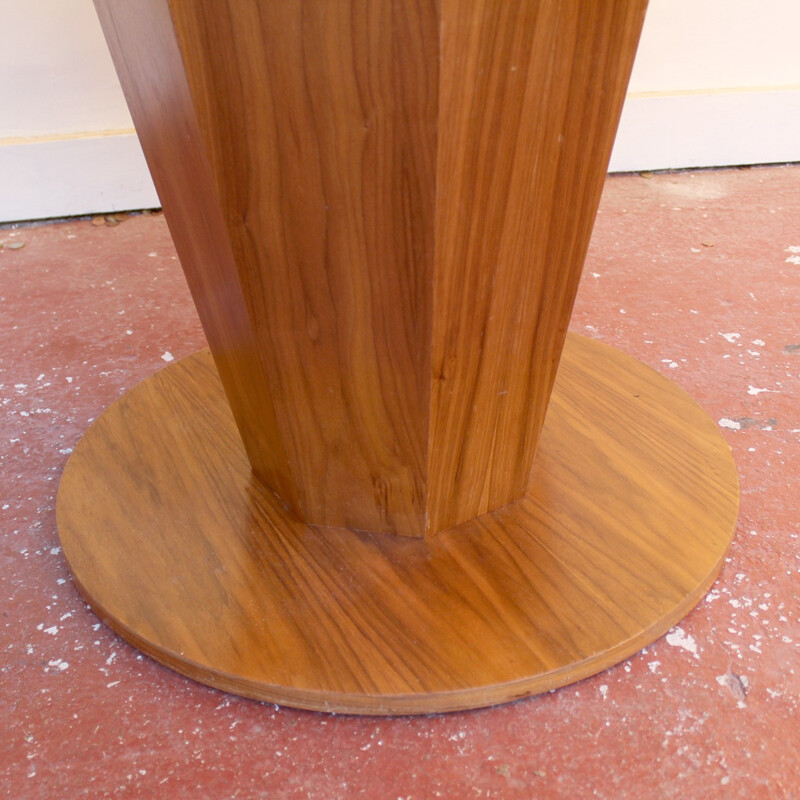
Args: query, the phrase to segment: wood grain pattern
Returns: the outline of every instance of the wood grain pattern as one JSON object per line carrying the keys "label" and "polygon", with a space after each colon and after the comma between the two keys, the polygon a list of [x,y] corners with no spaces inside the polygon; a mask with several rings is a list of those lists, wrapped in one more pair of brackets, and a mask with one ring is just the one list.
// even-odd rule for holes
{"label": "wood grain pattern", "polygon": [[355,0],[265,3],[236,1],[211,3],[171,2],[171,9],[202,131],[257,339],[265,358],[283,439],[295,479],[300,517],[321,524],[421,535],[424,530],[437,113],[438,23],[433,2],[396,3]]}
{"label": "wood grain pattern", "polygon": [[572,337],[557,367],[644,12],[645,0],[280,0],[97,0],[98,10],[214,357],[202,353],[156,374],[118,401],[94,424],[68,461],[57,503],[59,533],[77,584],[100,616],[136,646],[185,675],[240,694],[307,708],[374,713],[424,713],[493,704],[562,685],[608,667],[663,633],[701,599],[722,564],[736,520],[738,486],[730,454],[716,426],[687,396],[656,373],[602,345]]}
{"label": "wood grain pattern", "polygon": [[615,0],[552,2],[513,2],[443,0],[439,144],[437,168],[436,255],[432,359],[433,379],[429,449],[429,530],[444,529],[519,498],[527,485],[595,217],[646,5]]}
{"label": "wood grain pattern", "polygon": [[202,142],[168,8],[162,0],[144,0],[134,3],[95,3],[137,131],[191,291],[238,426],[254,470],[292,507],[297,507],[296,491],[275,414],[272,392],[241,284],[230,278],[236,271],[236,262],[225,227],[224,216],[213,183],[213,175]]}
{"label": "wood grain pattern", "polygon": [[121,398],[96,421],[70,457],[58,493],[57,520],[64,551],[78,585],[99,616],[126,639],[161,662],[199,681],[247,696],[313,709],[366,713],[428,713],[495,704],[553,688],[600,671],[657,638],[689,611],[709,588],[723,562],[737,515],[738,485],[731,454],[715,423],[681,390],[653,370],[601,344],[570,335],[562,360],[531,481],[522,500],[425,540],[304,526],[253,475],[211,358],[201,353],[162,370]]}
{"label": "wood grain pattern", "polygon": [[178,250],[256,475],[307,523],[416,536],[430,535],[520,497],[529,476],[579,277],[644,12],[645,0],[520,0],[503,4],[492,0],[284,0],[280,1],[96,0],[103,24]]}

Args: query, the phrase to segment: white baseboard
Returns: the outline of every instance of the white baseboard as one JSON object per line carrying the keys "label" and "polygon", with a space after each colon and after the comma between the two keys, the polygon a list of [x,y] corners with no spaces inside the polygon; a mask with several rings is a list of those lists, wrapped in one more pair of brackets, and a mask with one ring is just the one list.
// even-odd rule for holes
{"label": "white baseboard", "polygon": [[777,163],[800,161],[800,86],[788,88],[685,93],[677,94],[629,95],[626,99],[609,169],[614,172]]}
{"label": "white baseboard", "polygon": [[20,139],[0,139],[0,222],[72,216],[156,207],[160,205],[135,133],[131,131],[122,131]]}
{"label": "white baseboard", "polygon": [[[800,87],[782,89],[672,94],[630,95],[626,101],[609,169],[618,172],[800,161]],[[38,138],[0,140],[0,222],[39,219],[158,207],[160,204],[134,131],[114,131]]]}

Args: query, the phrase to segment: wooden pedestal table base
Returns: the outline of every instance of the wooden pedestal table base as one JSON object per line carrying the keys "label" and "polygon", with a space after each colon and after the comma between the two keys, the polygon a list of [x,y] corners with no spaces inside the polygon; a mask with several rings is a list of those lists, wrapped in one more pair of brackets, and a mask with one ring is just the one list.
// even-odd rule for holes
{"label": "wooden pedestal table base", "polygon": [[604,345],[570,335],[563,357],[526,498],[426,540],[304,526],[286,512],[253,477],[210,355],[202,352],[162,370],[122,397],[95,422],[69,460],[59,491],[57,514],[63,548],[80,590],[102,619],[129,642],[162,663],[198,681],[245,696],[308,709],[377,714],[449,711],[505,702],[573,682],[617,663],[665,633],[701,599],[720,569],[734,529],[738,500],[737,477],[729,450],[712,420],[682,391],[653,370]]}

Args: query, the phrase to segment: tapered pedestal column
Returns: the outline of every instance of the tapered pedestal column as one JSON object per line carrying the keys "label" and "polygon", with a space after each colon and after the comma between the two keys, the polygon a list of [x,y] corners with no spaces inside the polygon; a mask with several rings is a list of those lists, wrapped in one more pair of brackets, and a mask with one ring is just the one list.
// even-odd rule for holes
{"label": "tapered pedestal column", "polygon": [[378,713],[428,712],[500,702],[573,681],[618,661],[664,632],[699,600],[719,570],[736,521],[737,481],[730,454],[714,425],[682,391],[634,360],[585,339],[564,340],[644,10],[640,0],[609,2],[316,0],[202,2],[97,0],[98,9],[211,350],[166,369],[127,394],[95,423],[68,462],[57,502],[60,536],[77,584],[98,613],[121,635],[160,661],[201,681],[242,694],[310,708]]}

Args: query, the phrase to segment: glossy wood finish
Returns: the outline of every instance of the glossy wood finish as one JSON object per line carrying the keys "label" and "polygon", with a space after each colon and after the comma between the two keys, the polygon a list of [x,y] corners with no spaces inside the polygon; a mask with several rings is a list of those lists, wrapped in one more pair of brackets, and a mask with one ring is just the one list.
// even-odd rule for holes
{"label": "glossy wood finish", "polygon": [[202,142],[168,8],[162,0],[144,0],[134,3],[95,3],[155,185],[166,212],[181,263],[238,426],[254,470],[291,505],[296,506],[297,499],[275,414],[273,399],[243,287],[236,278],[237,265],[228,235],[209,162]]}
{"label": "glossy wood finish", "polygon": [[245,695],[308,708],[370,713],[421,713],[489,705],[562,685],[601,670],[661,635],[698,601],[720,568],[736,519],[737,482],[729,451],[713,422],[683,393],[650,369],[599,344],[573,337],[558,364],[642,21],[645,0],[280,0],[95,0],[214,358],[201,353],[150,378],[103,413],[70,458],[60,489],[57,513],[62,544],[78,585],[99,615],[128,640],[165,664],[203,682]]}
{"label": "glossy wood finish", "polygon": [[182,262],[254,471],[304,522],[415,536],[429,535],[520,498],[527,484],[582,265],[644,12],[645,0],[516,0],[418,0],[412,3],[383,0],[214,0],[96,0],[99,13]]}
{"label": "glossy wood finish", "polygon": [[199,681],[247,696],[313,709],[381,714],[444,711],[498,703],[556,687],[600,671],[662,635],[702,597],[721,567],[734,528],[738,499],[737,475],[728,448],[714,422],[681,390],[645,365],[598,343],[570,335],[561,364],[530,485],[523,500],[425,540],[304,526],[253,475],[210,356],[201,353],[162,370],[121,398],[96,421],[69,459],[58,495],[58,525],[64,551],[80,589],[101,618],[126,639],[161,662]]}
{"label": "glossy wood finish", "polygon": [[431,412],[429,447],[429,528],[435,532],[520,498],[527,485],[590,237],[646,6],[638,0],[499,2],[495,0],[444,0],[440,8],[442,25]]}

